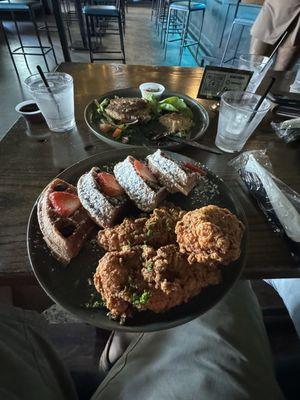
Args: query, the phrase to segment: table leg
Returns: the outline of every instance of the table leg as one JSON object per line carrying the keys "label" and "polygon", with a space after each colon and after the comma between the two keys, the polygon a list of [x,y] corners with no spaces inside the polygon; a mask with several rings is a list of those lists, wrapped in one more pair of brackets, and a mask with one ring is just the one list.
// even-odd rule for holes
{"label": "table leg", "polygon": [[81,36],[84,49],[86,49],[88,48],[86,40],[86,35],[84,21],[82,13],[82,9],[81,0],[75,0],[74,3],[75,6],[78,19]]}
{"label": "table leg", "polygon": [[61,45],[65,62],[71,62],[71,59],[69,51],[68,43],[65,30],[61,12],[59,0],[51,0],[52,2],[53,12],[54,14],[57,27]]}

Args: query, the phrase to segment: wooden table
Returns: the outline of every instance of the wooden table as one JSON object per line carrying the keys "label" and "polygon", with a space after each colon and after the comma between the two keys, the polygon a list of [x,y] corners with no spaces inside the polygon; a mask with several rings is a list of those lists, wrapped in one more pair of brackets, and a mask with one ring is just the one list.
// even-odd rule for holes
{"label": "wooden table", "polygon": [[[4,138],[0,145],[1,173],[0,201],[1,211],[1,223],[0,240],[1,246],[0,275],[2,279],[10,277],[20,277],[24,278],[32,276],[26,250],[26,229],[28,217],[32,206],[43,187],[56,175],[70,165],[95,153],[111,149],[108,145],[104,144],[91,133],[85,124],[83,116],[84,107],[90,100],[107,91],[119,88],[136,87],[143,81],[157,81],[165,85],[168,89],[195,97],[197,93],[202,74],[202,68],[159,67],[93,64],[79,63],[62,63],[58,69],[73,75],[75,86],[75,101],[77,128],[74,132],[61,134],[50,133],[44,124],[28,127],[24,119],[20,118],[12,127]],[[194,149],[185,148],[182,152],[204,163],[218,175],[222,177],[239,198],[245,210],[249,224],[248,260],[243,277],[248,278],[287,277],[300,277],[300,265],[296,266],[285,244],[271,229],[258,207],[240,185],[234,172],[226,163],[234,156],[226,154],[219,156]],[[267,120],[247,143],[246,149],[266,149],[272,161],[275,174],[294,189],[300,193],[300,162],[299,145],[285,145],[271,131]],[[217,121],[217,114],[210,111],[211,124],[202,143],[213,145]],[[208,108],[210,103],[203,101],[204,105]]]}

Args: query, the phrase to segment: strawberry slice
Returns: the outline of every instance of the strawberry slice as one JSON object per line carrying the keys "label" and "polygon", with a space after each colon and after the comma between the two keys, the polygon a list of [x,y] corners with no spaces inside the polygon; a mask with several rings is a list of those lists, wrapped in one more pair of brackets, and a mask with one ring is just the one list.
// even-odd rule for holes
{"label": "strawberry slice", "polygon": [[50,202],[51,200],[52,205],[58,214],[63,217],[68,217],[74,213],[81,205],[80,201],[77,195],[71,193],[65,192],[59,192],[53,191],[49,196]]}
{"label": "strawberry slice", "polygon": [[97,180],[100,186],[103,193],[108,196],[113,197],[117,197],[125,193],[123,189],[119,184],[114,176],[106,172],[101,172],[97,174]]}
{"label": "strawberry slice", "polygon": [[140,176],[140,177],[146,181],[151,181],[149,182],[157,183],[155,176],[154,176],[146,165],[138,160],[135,159],[134,162],[134,167]]}
{"label": "strawberry slice", "polygon": [[184,167],[189,169],[194,172],[204,175],[205,173],[205,171],[201,168],[196,165],[189,162],[185,162],[187,163],[183,163],[183,165]]}

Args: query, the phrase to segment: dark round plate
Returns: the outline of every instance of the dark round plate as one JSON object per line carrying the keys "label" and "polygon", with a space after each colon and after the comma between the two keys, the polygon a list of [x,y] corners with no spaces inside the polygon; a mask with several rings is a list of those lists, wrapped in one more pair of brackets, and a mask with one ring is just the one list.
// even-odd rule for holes
{"label": "dark round plate", "polygon": [[[165,148],[177,148],[182,145],[173,142],[164,140],[159,142],[150,140],[151,136],[154,136],[162,132],[162,126],[156,121],[151,121],[148,123],[143,125],[139,123],[137,132],[131,136],[131,141],[127,144],[114,140],[111,135],[102,133],[99,129],[99,122],[97,118],[97,109],[93,99],[86,107],[84,113],[84,117],[87,124],[93,133],[100,139],[108,144],[118,148],[127,148],[131,146],[143,146]],[[165,91],[160,99],[163,99],[172,96],[177,96],[183,99],[193,112],[193,117],[194,125],[188,135],[189,140],[198,140],[204,135],[209,125],[209,116],[205,108],[194,99],[186,95],[167,91]],[[105,98],[124,97],[141,97],[141,92],[137,89],[128,88],[124,89],[120,89],[105,93],[97,99],[100,104]]]}
{"label": "dark round plate", "polygon": [[[103,308],[96,310],[84,308],[83,304],[89,300],[93,287],[87,283],[92,276],[98,264],[98,260],[104,253],[93,240],[87,241],[78,256],[66,267],[62,265],[52,256],[43,239],[37,220],[37,207],[35,202],[28,222],[27,239],[28,253],[32,268],[40,284],[46,292],[53,300],[78,317],[95,326],[111,330],[138,331],[155,331],[173,327],[187,322],[206,312],[220,300],[239,277],[245,263],[246,253],[247,228],[243,237],[241,248],[241,256],[237,261],[223,268],[222,281],[219,285],[208,287],[187,303],[178,306],[164,313],[158,314],[149,311],[137,312],[133,318],[127,320],[125,325],[120,325],[117,321],[111,320],[107,317],[107,309]],[[245,215],[239,202],[229,187],[208,169],[206,179],[187,197],[180,194],[170,195],[169,200],[187,210],[197,208],[209,204],[215,204],[227,208],[238,216],[247,227]],[[123,160],[128,154],[128,150],[114,150],[95,155],[79,162],[64,171],[58,176],[75,185],[79,177],[93,166],[111,166],[117,162]],[[130,154],[141,159],[150,154],[152,150],[132,148]],[[172,152],[179,160],[194,161],[189,158]]]}

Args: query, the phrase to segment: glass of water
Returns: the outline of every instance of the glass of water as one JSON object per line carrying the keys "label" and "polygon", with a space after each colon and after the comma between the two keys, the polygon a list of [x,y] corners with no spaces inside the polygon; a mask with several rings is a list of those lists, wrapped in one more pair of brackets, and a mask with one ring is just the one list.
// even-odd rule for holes
{"label": "glass of water", "polygon": [[[239,56],[239,61],[238,68],[246,70],[253,71],[253,74],[247,88],[247,91],[255,93],[266,74],[272,64],[272,61],[269,62],[269,57],[251,54],[247,54]],[[267,62],[269,64],[266,66]]]}
{"label": "glass of water", "polygon": [[290,87],[290,92],[295,93],[300,93],[300,63],[297,63],[296,66],[297,73],[294,81]]}
{"label": "glass of water", "polygon": [[44,73],[49,84],[49,89],[45,86],[39,74],[36,74],[28,77],[25,81],[25,83],[30,93],[35,100],[45,119],[50,130],[56,132],[64,132],[70,130],[75,126],[74,107],[74,101],[73,78],[69,75],[65,73],[60,73],[55,72],[51,73]]}
{"label": "glass of water", "polygon": [[261,96],[248,92],[234,91],[229,91],[224,93],[221,97],[217,135],[215,142],[216,146],[222,150],[231,153],[240,151],[243,147],[248,139],[269,110],[270,106],[270,103],[266,98],[262,103],[257,111],[254,111],[254,109],[261,97]]}

